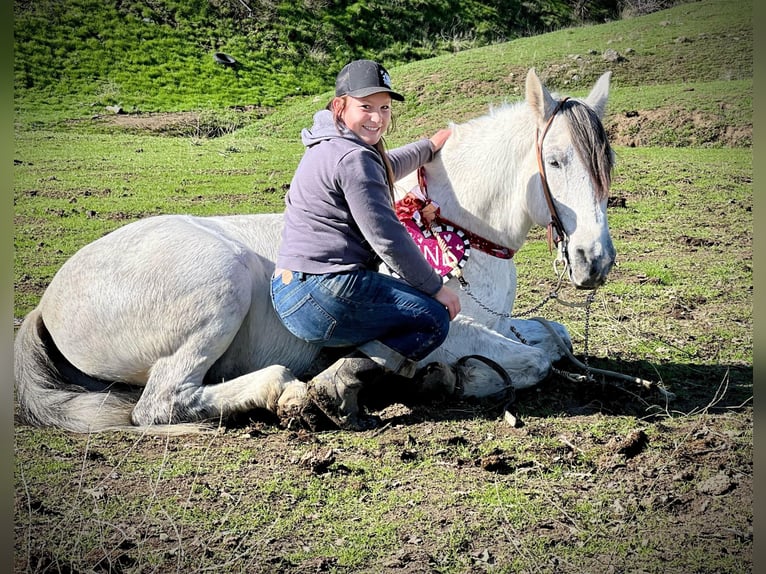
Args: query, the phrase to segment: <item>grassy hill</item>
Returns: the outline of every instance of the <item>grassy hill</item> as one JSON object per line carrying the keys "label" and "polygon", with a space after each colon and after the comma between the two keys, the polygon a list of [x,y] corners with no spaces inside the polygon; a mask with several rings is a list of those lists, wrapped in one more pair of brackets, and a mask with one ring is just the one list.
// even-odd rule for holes
{"label": "grassy hill", "polygon": [[[14,1],[15,85],[21,103],[30,98],[53,112],[92,106],[120,105],[128,111],[167,111],[203,107],[240,105],[273,106],[295,95],[315,94],[331,86],[335,75],[348,60],[367,56],[393,65],[501,41],[590,19],[596,21],[616,17],[617,3],[610,0],[589,1],[587,10],[575,10],[567,0],[547,0],[531,3],[514,0],[423,0],[395,3],[370,0],[351,2],[302,2],[206,0],[163,0],[154,2],[82,0]],[[223,52],[235,59],[234,66],[220,65],[214,58],[215,52]]]}
{"label": "grassy hill", "polygon": [[[130,115],[164,112],[205,112],[197,132],[218,134],[238,128],[282,106],[299,106],[331,88],[335,73],[349,58],[367,56],[382,59],[393,71],[398,87],[416,96],[399,113],[407,126],[411,114],[421,123],[432,113],[458,121],[502,99],[517,97],[526,69],[536,66],[549,86],[569,91],[584,89],[606,68],[614,70],[613,112],[635,111],[638,107],[691,110],[704,114],[697,123],[713,124],[713,133],[681,135],[675,143],[655,134],[644,143],[679,145],[695,142],[728,145],[749,145],[747,131],[751,100],[734,97],[752,79],[752,11],[747,4],[712,2],[677,6],[674,21],[663,12],[599,25],[572,26],[553,33],[467,50],[464,44],[459,52],[434,45],[430,52],[402,57],[365,49],[338,48],[332,58],[311,51],[308,36],[294,33],[294,48],[286,46],[287,39],[265,40],[250,19],[237,19],[229,12],[210,13],[208,2],[165,3],[176,11],[160,10],[161,2],[139,11],[138,4],[68,0],[64,2],[15,3],[15,110],[16,122],[53,123],[67,119],[109,115],[108,106],[115,106]],[[333,38],[343,31],[338,19],[285,10],[269,13],[264,28],[287,29],[329,19],[336,24]],[[217,49],[233,54],[240,63],[234,69],[216,64],[212,56]],[[182,121],[166,123],[170,133],[195,134]],[[368,43],[375,44],[393,36],[378,32]],[[345,46],[338,38],[325,40],[335,46]],[[485,34],[474,45],[497,37]],[[431,28],[447,18],[434,16]],[[610,50],[615,62],[604,59]],[[247,111],[239,114],[228,113],[231,109]],[[679,87],[669,93],[667,86]]]}

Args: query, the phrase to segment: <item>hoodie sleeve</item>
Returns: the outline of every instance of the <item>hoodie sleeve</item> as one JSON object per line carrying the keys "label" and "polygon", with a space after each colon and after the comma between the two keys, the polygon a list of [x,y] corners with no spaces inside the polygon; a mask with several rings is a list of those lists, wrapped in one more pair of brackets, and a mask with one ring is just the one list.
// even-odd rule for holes
{"label": "hoodie sleeve", "polygon": [[416,142],[411,143],[389,151],[388,156],[391,163],[394,174],[396,180],[401,179],[422,165],[431,161],[434,155],[430,140],[423,139]]}
{"label": "hoodie sleeve", "polygon": [[[374,150],[360,148],[343,156],[336,172],[336,185],[342,189],[351,213],[362,234],[375,252],[386,265],[412,286],[432,296],[440,289],[443,283],[441,278],[427,262],[406,230],[396,217],[391,201],[389,188],[386,182],[384,166]],[[412,165],[412,169],[418,168],[420,157],[415,158],[418,152],[413,154],[402,164],[406,168]]]}

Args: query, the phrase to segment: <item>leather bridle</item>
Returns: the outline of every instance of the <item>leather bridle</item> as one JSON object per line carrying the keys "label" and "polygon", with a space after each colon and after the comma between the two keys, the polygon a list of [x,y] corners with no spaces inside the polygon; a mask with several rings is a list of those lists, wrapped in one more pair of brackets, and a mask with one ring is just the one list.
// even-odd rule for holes
{"label": "leather bridle", "polygon": [[[568,241],[568,236],[565,231],[553,199],[547,179],[543,157],[543,141],[557,113],[562,109],[564,104],[569,98],[565,97],[559,101],[551,114],[544,127],[541,134],[538,127],[536,146],[538,167],[543,193],[551,216],[551,220],[547,228],[549,247],[551,251],[554,244],[557,246],[563,241],[562,250],[566,258],[566,248]],[[553,237],[552,230],[555,230],[557,237]]]}
{"label": "leather bridle", "polygon": [[[398,201],[395,206],[399,220],[412,218],[414,211],[420,212],[428,226],[433,222],[448,224],[464,232],[469,239],[471,244],[480,250],[499,258],[506,259],[513,257],[515,250],[496,244],[473,233],[442,217],[439,212],[438,206],[429,198],[424,166],[417,170],[419,188],[422,198],[416,198],[411,191],[403,199]],[[536,148],[538,167],[543,193],[551,216],[551,220],[547,227],[548,242],[551,252],[554,244],[558,246],[568,265],[568,255],[566,251],[568,241],[568,237],[558,214],[547,180],[543,156],[543,141],[555,117],[569,98],[565,97],[559,101],[548,119],[541,133],[538,127],[537,134]],[[553,235],[554,229],[556,234],[554,239]]]}

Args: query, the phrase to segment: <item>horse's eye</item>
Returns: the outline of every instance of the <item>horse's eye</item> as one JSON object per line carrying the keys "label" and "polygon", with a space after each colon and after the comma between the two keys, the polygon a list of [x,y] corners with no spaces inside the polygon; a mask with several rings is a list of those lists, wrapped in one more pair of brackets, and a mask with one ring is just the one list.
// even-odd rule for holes
{"label": "horse's eye", "polygon": [[556,168],[560,167],[560,163],[556,160],[550,160],[549,163],[550,166],[554,168]]}

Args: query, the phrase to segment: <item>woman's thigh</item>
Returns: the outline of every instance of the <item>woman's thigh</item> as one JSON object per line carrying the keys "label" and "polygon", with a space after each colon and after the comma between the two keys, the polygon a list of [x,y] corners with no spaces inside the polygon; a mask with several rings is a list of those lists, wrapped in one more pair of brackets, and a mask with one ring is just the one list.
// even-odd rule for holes
{"label": "woman's thigh", "polygon": [[322,281],[315,297],[325,309],[331,309],[337,320],[332,339],[336,345],[358,344],[371,340],[380,340],[395,333],[439,330],[448,314],[442,305],[433,298],[402,281],[386,275],[370,271],[360,271],[329,276]]}
{"label": "woman's thigh", "polygon": [[272,284],[272,293],[277,311],[288,329],[302,339],[328,346],[357,346],[370,340],[395,341],[393,348],[407,356],[422,355],[422,348],[438,346],[446,336],[449,322],[448,312],[438,301],[398,279],[371,271],[354,271],[324,275],[299,275],[300,279],[291,281],[289,285],[282,285],[278,278]]}

